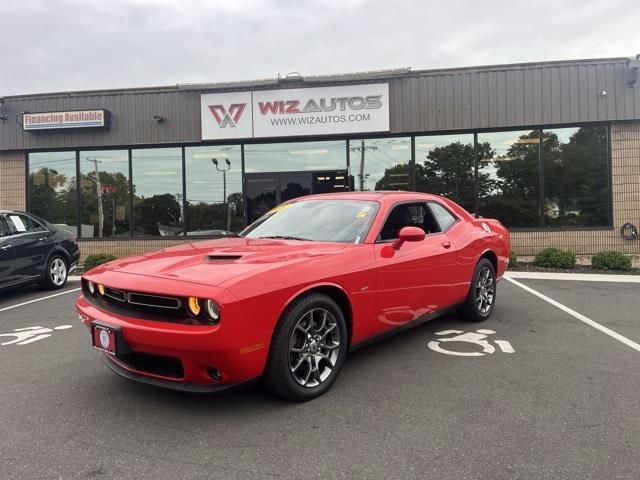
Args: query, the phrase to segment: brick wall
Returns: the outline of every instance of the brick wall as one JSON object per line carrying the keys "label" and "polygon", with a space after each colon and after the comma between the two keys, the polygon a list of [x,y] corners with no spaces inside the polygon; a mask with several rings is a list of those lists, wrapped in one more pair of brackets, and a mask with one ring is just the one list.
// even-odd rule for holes
{"label": "brick wall", "polygon": [[25,201],[25,160],[26,156],[24,152],[19,151],[15,152],[0,152],[0,209],[11,209],[24,210],[26,206]]}
{"label": "brick wall", "polygon": [[613,124],[611,130],[612,158],[613,229],[522,232],[512,232],[512,248],[520,257],[533,255],[546,246],[554,246],[570,250],[579,255],[592,255],[603,250],[616,250],[633,255],[640,255],[640,241],[626,241],[620,237],[620,227],[628,221],[640,229],[640,122]]}

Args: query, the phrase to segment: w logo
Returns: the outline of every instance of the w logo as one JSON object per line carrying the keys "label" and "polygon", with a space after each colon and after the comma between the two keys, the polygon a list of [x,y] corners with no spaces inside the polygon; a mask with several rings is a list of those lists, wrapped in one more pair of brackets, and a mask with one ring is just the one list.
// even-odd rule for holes
{"label": "w logo", "polygon": [[222,105],[208,105],[209,108],[220,128],[224,128],[228,126],[232,127],[236,127],[239,120],[247,104],[245,103],[235,103],[230,105],[228,110]]}

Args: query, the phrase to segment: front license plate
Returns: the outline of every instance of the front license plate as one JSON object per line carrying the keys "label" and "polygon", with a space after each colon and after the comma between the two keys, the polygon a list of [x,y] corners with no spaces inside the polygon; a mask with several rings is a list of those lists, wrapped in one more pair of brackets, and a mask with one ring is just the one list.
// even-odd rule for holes
{"label": "front license plate", "polygon": [[93,347],[104,352],[114,356],[117,355],[116,332],[111,328],[100,325],[93,324],[92,329]]}

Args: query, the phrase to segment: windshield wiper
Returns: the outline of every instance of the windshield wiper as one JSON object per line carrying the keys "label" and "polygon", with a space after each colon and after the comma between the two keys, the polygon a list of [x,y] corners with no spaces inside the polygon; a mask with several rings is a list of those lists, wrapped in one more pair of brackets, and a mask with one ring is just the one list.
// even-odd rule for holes
{"label": "windshield wiper", "polygon": [[268,239],[278,239],[289,240],[308,241],[313,241],[313,240],[305,238],[298,237],[292,236],[275,235],[271,236],[262,236],[257,238]]}

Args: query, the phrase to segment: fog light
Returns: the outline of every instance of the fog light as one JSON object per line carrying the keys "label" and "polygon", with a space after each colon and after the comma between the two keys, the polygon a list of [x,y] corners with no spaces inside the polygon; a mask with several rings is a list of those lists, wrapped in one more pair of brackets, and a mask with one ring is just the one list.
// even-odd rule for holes
{"label": "fog light", "polygon": [[198,298],[194,297],[189,297],[187,303],[189,312],[193,315],[196,316],[200,314],[201,308],[200,303]]}
{"label": "fog light", "polygon": [[89,281],[87,283],[87,287],[89,292],[91,295],[95,295],[95,285],[93,282]]}
{"label": "fog light", "polygon": [[222,380],[222,375],[220,371],[212,367],[208,367],[207,371],[209,375],[214,381],[218,382]]}
{"label": "fog light", "polygon": [[105,289],[104,285],[100,284],[98,284],[97,287],[99,293],[102,297],[105,293]]}
{"label": "fog light", "polygon": [[206,300],[204,305],[206,314],[210,320],[214,322],[218,322],[220,318],[220,312],[219,307],[215,301],[211,300]]}

